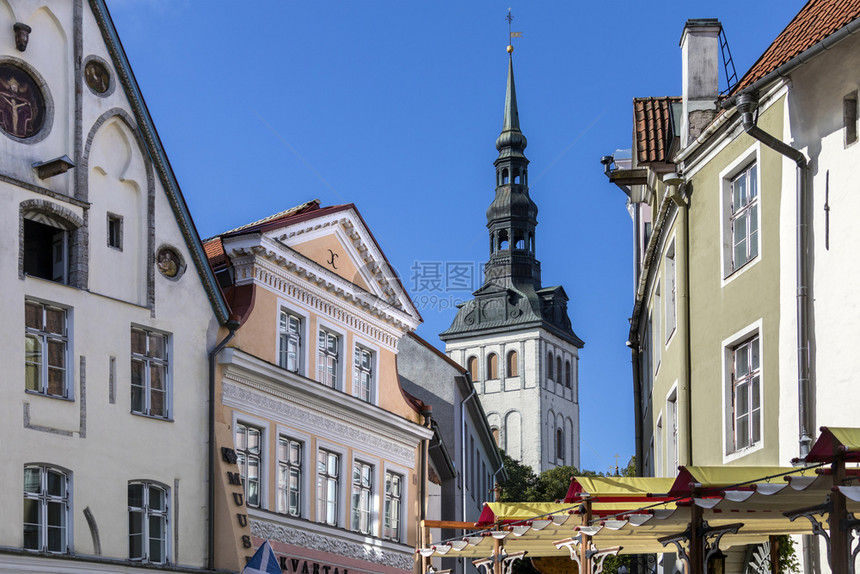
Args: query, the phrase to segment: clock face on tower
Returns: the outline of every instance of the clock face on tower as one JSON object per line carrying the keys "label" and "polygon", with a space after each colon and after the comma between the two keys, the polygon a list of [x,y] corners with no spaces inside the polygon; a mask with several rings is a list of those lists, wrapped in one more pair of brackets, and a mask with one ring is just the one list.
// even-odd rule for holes
{"label": "clock face on tower", "polygon": [[16,138],[28,138],[39,132],[44,124],[45,112],[44,97],[39,87],[32,77],[24,70],[10,63],[1,63],[0,68],[0,130],[7,134]]}

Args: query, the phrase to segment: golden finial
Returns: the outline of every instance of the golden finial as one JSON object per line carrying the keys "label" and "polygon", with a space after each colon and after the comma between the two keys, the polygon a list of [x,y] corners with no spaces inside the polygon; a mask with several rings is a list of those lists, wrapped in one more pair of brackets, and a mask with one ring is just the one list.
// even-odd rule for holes
{"label": "golden finial", "polygon": [[507,51],[510,55],[514,50],[514,49],[512,45],[508,45],[507,47]]}

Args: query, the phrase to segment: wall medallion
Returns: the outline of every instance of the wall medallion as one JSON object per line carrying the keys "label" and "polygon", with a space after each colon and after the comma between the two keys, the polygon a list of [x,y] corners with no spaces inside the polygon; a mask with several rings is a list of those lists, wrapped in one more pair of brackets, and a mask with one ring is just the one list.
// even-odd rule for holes
{"label": "wall medallion", "polygon": [[186,266],[183,259],[177,250],[170,246],[164,245],[158,249],[156,257],[156,265],[160,273],[165,277],[169,279],[178,279],[184,273]]}
{"label": "wall medallion", "polygon": [[35,80],[24,70],[12,64],[6,62],[0,64],[0,129],[8,135],[18,138],[28,138],[38,133],[44,125],[45,117],[45,100],[42,92]]}
{"label": "wall medallion", "polygon": [[92,91],[98,95],[108,95],[111,84],[111,77],[107,67],[101,60],[91,56],[86,63],[84,69],[84,78],[87,85]]}

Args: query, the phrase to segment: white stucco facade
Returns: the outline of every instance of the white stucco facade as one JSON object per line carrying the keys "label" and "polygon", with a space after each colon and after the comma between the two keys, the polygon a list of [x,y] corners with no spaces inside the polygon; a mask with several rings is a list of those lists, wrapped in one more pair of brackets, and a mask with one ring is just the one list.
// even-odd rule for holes
{"label": "white stucco facade", "polygon": [[[202,570],[206,564],[208,348],[213,347],[219,323],[210,300],[213,284],[195,263],[195,249],[201,249],[168,170],[151,159],[160,156],[142,102],[129,95],[127,62],[113,58],[106,43],[110,28],[99,2],[0,0],[0,28],[11,31],[17,22],[33,29],[25,49],[16,46],[12,34],[0,35],[0,89],[4,103],[0,132],[0,227],[5,238],[0,244],[3,292],[0,305],[8,327],[0,335],[4,381],[0,388],[0,509],[0,572],[45,571],[134,572],[137,564],[172,564],[184,571]],[[62,174],[39,173],[38,165],[66,155],[74,166]],[[99,61],[99,76],[92,89],[84,76],[87,62]]]}

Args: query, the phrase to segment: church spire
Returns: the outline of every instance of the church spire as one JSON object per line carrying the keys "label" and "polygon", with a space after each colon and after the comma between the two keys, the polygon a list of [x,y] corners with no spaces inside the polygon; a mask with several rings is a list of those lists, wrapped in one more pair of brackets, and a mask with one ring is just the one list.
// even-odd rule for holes
{"label": "church spire", "polygon": [[487,211],[487,225],[490,235],[490,257],[485,268],[486,281],[506,286],[514,286],[526,283],[540,289],[540,268],[535,256],[535,228],[537,224],[537,207],[528,194],[528,159],[523,155],[528,141],[520,129],[512,59],[513,46],[508,46],[509,60],[503,126],[495,144],[500,156],[495,160],[496,176],[495,197]]}

